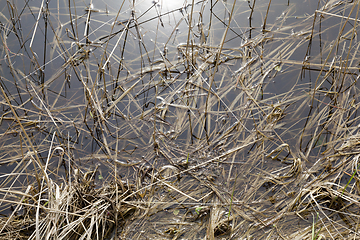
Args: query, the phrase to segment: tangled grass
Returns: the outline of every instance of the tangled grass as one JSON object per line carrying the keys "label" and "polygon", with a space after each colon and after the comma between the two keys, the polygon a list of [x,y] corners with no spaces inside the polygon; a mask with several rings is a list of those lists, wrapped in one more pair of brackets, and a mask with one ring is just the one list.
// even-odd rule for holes
{"label": "tangled grass", "polygon": [[359,171],[360,141],[358,116],[359,98],[358,83],[359,69],[357,32],[359,1],[319,1],[316,6],[309,6],[307,14],[299,13],[301,5],[291,2],[278,4],[270,0],[264,3],[248,1],[204,1],[167,4],[160,2],[120,2],[96,7],[80,2],[23,2],[9,1],[1,3],[0,118],[1,140],[0,239],[359,239]]}

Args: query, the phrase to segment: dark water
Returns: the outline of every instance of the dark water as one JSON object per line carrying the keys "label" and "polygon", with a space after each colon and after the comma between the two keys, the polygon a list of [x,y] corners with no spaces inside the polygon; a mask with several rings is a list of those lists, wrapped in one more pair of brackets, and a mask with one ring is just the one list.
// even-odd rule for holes
{"label": "dark water", "polygon": [[[209,82],[214,66],[209,66],[201,75],[203,80],[198,83],[203,89],[192,90],[184,81],[191,77],[191,70],[187,75],[184,62],[194,61],[183,57],[182,51],[193,52],[197,68],[205,61],[198,56],[206,56],[205,49],[199,46],[206,45],[208,53],[218,47],[227,28],[233,1],[172,1],[147,1],[130,2],[117,1],[71,2],[69,6],[67,1],[16,1],[0,3],[1,13],[1,83],[4,90],[0,112],[2,116],[1,128],[1,172],[9,172],[16,166],[7,164],[20,161],[31,147],[23,131],[23,127],[37,150],[41,161],[46,162],[54,131],[57,135],[52,146],[66,146],[68,153],[64,159],[55,151],[50,165],[62,172],[58,166],[65,166],[66,160],[82,166],[102,165],[101,170],[111,173],[111,165],[116,159],[125,164],[141,161],[145,164],[155,158],[156,141],[170,141],[178,153],[178,161],[189,152],[199,148],[201,138],[216,142],[224,131],[242,118],[242,108],[246,101],[236,100],[242,93],[241,88],[227,88],[228,84],[237,84],[238,78],[233,74],[254,56],[258,56],[255,62],[257,68],[264,65],[264,73],[275,59],[285,59],[300,63],[309,55],[319,63],[326,57],[321,55],[326,46],[330,44],[340,27],[337,19],[325,20],[321,28],[330,30],[315,36],[309,52],[309,44],[306,39],[311,28],[313,14],[318,5],[315,1],[272,1],[268,11],[268,1],[257,1],[253,7],[253,2],[237,1],[234,7],[231,23],[222,46],[227,56],[223,56],[224,64],[219,65],[212,89],[222,97],[218,104],[212,105],[211,110],[217,112],[206,120],[201,119]],[[271,69],[271,74],[264,80],[263,99],[268,98],[267,104],[276,104],[290,95],[299,96],[304,90],[309,89],[318,73],[301,69],[302,65],[283,63],[280,70]],[[291,126],[295,129],[282,134],[285,139],[292,139],[304,125],[308,109],[296,113],[297,108],[301,103],[291,103],[289,111],[297,114],[296,118],[291,114],[284,120],[286,129]],[[247,43],[262,37],[269,39],[249,50],[239,49]],[[160,64],[172,66],[181,63],[169,72],[158,73]],[[214,153],[216,149],[214,144],[202,154]],[[132,171],[125,167],[121,174],[130,176]],[[41,3],[44,10],[37,21]],[[192,106],[184,109],[178,108],[179,104]],[[251,123],[245,123],[250,132],[253,127]],[[166,119],[162,115],[168,105]],[[265,34],[262,27],[266,17]],[[9,105],[9,101],[15,106],[13,111]],[[240,53],[250,56],[245,60]],[[192,91],[200,97],[190,96]],[[190,132],[189,120],[193,124]],[[13,115],[15,110],[19,120]],[[129,89],[129,94],[123,94]]]}

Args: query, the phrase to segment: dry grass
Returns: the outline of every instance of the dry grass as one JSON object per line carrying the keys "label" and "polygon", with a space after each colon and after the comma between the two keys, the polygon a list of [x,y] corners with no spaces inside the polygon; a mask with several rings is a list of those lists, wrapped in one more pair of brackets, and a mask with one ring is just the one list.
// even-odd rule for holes
{"label": "dry grass", "polygon": [[[254,0],[249,2],[223,1],[202,1],[183,4],[171,9],[161,3],[133,3],[123,2],[98,8],[78,2],[58,2],[22,3],[8,2],[1,5],[0,114],[1,132],[0,239],[359,239],[359,171],[360,141],[358,116],[359,98],[358,84],[359,72],[357,30],[360,4],[356,2],[319,1],[317,10],[308,15],[296,15],[299,6],[291,2],[288,7],[271,1],[262,4]],[[239,21],[250,16],[246,25]]]}

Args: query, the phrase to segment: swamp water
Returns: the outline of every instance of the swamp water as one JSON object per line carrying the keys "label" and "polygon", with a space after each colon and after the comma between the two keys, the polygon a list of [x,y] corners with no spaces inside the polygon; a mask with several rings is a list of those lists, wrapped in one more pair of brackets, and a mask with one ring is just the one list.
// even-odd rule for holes
{"label": "swamp water", "polygon": [[1,156],[1,238],[55,238],[186,239],[290,239],[359,238],[358,221],[359,216],[358,147],[358,48],[357,31],[359,3],[342,1],[254,1],[133,1],[72,2],[68,1],[10,1],[0,3],[1,43],[0,73],[1,79]]}

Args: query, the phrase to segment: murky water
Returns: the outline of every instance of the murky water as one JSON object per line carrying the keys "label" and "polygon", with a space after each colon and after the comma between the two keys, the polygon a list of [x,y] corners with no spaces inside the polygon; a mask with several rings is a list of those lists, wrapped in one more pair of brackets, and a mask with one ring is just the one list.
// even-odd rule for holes
{"label": "murky water", "polygon": [[[205,45],[209,46],[208,50],[218,47],[226,29],[233,2],[185,1],[147,1],[121,2],[115,1],[93,2],[76,2],[69,5],[66,1],[2,3],[1,9],[2,37],[1,73],[3,86],[10,101],[17,106],[20,115],[31,130],[34,142],[42,145],[44,138],[50,141],[51,132],[58,131],[62,143],[69,138],[76,156],[82,158],[92,152],[110,154],[103,146],[104,142],[96,140],[109,138],[111,144],[126,153],[131,152],[127,157],[137,159],[139,155],[135,149],[151,150],[154,118],[145,112],[159,106],[160,108],[174,101],[174,105],[169,107],[172,114],[166,117],[167,123],[159,128],[159,133],[176,136],[177,141],[185,145],[193,140],[189,132],[179,128],[176,111],[182,111],[173,106],[189,99],[182,98],[180,79],[186,79],[183,62],[198,59],[198,67],[203,63],[204,57],[208,57],[199,46]],[[318,5],[310,1],[299,2],[272,1],[267,15],[267,1],[256,2],[253,13],[250,9],[252,2],[238,1],[234,7],[231,24],[222,47],[230,56],[214,78],[217,85],[212,89],[221,88],[224,77],[230,77],[245,65],[243,57],[235,52],[248,41],[260,37],[265,16],[266,16],[266,28],[274,33],[265,35],[269,38],[266,48],[262,43],[247,53],[262,57],[261,51],[267,48],[268,53],[272,48],[279,53],[272,55],[281,58],[281,49],[275,50],[281,43],[278,38],[299,34],[301,38],[309,33],[298,33],[294,22],[300,22],[313,12]],[[266,80],[266,95],[274,96],[291,91],[295,82],[300,80],[298,66],[283,66],[284,72]],[[11,110],[7,103],[2,105],[2,142],[6,145],[19,141],[19,128],[13,116],[9,118]],[[121,116],[108,118],[109,130],[101,133],[102,126],[93,121],[82,121],[93,114],[94,106],[89,108],[88,101],[101,102],[100,106],[108,113],[116,108]],[[219,118],[227,119],[225,123],[230,126],[240,117],[239,112],[225,116],[216,116],[207,124],[216,128]],[[219,105],[226,111],[241,90],[240,88],[231,90]],[[302,44],[290,58],[295,61],[304,61],[308,45]],[[125,95],[121,101],[116,101],[127,88],[132,88],[132,97]],[[181,51],[193,51],[193,59],[184,59]],[[179,66],[170,71],[157,74],[164,66]],[[180,92],[167,99],[168,94],[176,90]],[[318,52],[320,46],[313,44],[312,51]],[[266,55],[261,64],[265,65],[268,60]],[[274,98],[268,103],[275,103],[280,98]],[[97,92],[97,97],[91,96],[91,92]],[[300,79],[305,86],[308,80]],[[203,74],[204,84],[208,77]],[[41,5],[45,10],[39,14]],[[300,40],[294,38],[294,44]],[[138,80],[142,84],[133,84]],[[46,147],[42,154],[47,154]],[[5,161],[12,160],[10,156]],[[135,128],[130,130],[129,125]]]}
{"label": "murky water", "polygon": [[[61,1],[32,1],[27,3],[19,2],[12,2],[2,6],[2,49],[1,68],[2,82],[10,102],[20,107],[17,111],[31,132],[34,143],[44,146],[44,141],[51,142],[51,133],[57,131],[59,144],[70,141],[74,152],[74,159],[86,157],[91,160],[91,153],[105,155],[111,153],[103,147],[109,143],[112,149],[118,148],[122,161],[134,161],[153,149],[154,132],[153,121],[161,121],[148,112],[156,109],[160,115],[166,105],[169,111],[164,124],[158,127],[156,135],[175,138],[178,145],[186,146],[194,140],[195,134],[183,129],[177,120],[179,111],[191,111],[193,117],[197,114],[190,109],[179,109],[176,104],[187,102],[193,98],[184,95],[186,91],[180,80],[186,78],[183,62],[191,61],[199,66],[204,63],[204,57],[209,57],[222,41],[233,5],[232,1],[221,2],[197,1],[146,1],[122,2],[114,1],[69,3]],[[222,79],[230,77],[245,65],[240,48],[248,41],[261,35],[263,23],[268,6],[265,1],[256,3],[253,13],[247,1],[237,1],[233,11],[232,20],[222,47],[229,55],[226,64],[218,68],[218,73],[215,77],[214,92],[226,83]],[[273,36],[278,37],[293,34],[296,28],[286,26],[313,13],[316,6],[308,0],[301,4],[282,1],[272,1],[267,17],[266,29],[274,31]],[[294,74],[298,69],[287,67],[284,73],[265,81],[267,95],[274,96],[290,91],[297,79]],[[9,118],[11,110],[7,104],[3,104],[1,113],[3,117],[1,126],[4,145],[18,143],[21,130],[13,116]],[[241,113],[232,112],[211,117],[205,128],[210,134],[214,129],[228,127],[237,122]],[[116,114],[109,118],[106,131],[92,118],[97,110],[89,102],[97,103],[107,113],[118,110]],[[229,105],[235,110],[238,103],[233,104],[241,88],[230,90],[214,110],[220,107],[227,111]],[[304,59],[307,45],[298,48],[299,54],[293,54],[292,60],[300,61]],[[264,46],[257,46],[247,53],[260,56]],[[8,161],[21,158],[18,151],[3,157]],[[205,137],[200,125],[195,124],[194,132],[198,132],[200,138]],[[183,51],[193,51],[193,59],[184,59]],[[165,66],[175,66],[171,72],[157,73]],[[203,96],[196,100],[199,104],[206,99],[206,91],[196,92]],[[269,46],[278,47],[280,42],[269,39]],[[131,88],[132,96],[122,94],[127,88]],[[202,74],[203,83],[205,88],[208,80],[207,76]],[[48,151],[46,147],[40,153],[44,159]],[[202,47],[203,44],[209,46],[207,56]],[[280,98],[274,98],[268,103],[275,103]],[[45,10],[39,14],[40,6]],[[211,74],[212,69],[208,69],[207,75]],[[264,58],[262,64],[269,60]],[[167,97],[174,91],[178,92]],[[196,116],[194,121],[200,121]]]}

